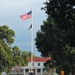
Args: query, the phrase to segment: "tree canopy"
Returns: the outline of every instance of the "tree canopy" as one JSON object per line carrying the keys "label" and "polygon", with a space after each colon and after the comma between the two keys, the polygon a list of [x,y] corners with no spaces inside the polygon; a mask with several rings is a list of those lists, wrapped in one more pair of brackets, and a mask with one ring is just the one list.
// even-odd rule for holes
{"label": "tree canopy", "polygon": [[[74,75],[75,61],[75,1],[73,0],[61,0],[63,1],[59,0],[48,0],[44,3],[45,5],[46,6],[41,9],[45,10],[46,15],[47,13],[47,18],[44,22],[43,20],[43,25],[42,23],[41,28],[37,33],[36,40],[35,38],[36,44],[35,42],[36,46],[36,47],[41,54],[42,56],[47,57],[51,55],[51,56],[54,61],[55,59],[57,63],[57,67],[58,66],[60,70],[63,69],[65,70],[65,74],[70,74],[68,73],[72,72],[72,75]],[[67,70],[66,68],[68,68],[68,72]]]}
{"label": "tree canopy", "polygon": [[0,73],[2,69],[3,71],[5,69],[6,70],[7,69],[8,71],[8,67],[9,69],[12,63],[12,58],[11,54],[12,56],[11,49],[10,45],[14,42],[14,38],[15,34],[13,30],[9,29],[9,27],[5,25],[4,26],[0,26]]}
{"label": "tree canopy", "polygon": [[[12,68],[14,65],[14,67],[19,66],[27,66],[28,62],[28,58],[31,57],[32,52],[31,54],[31,52],[27,52],[26,50],[24,51],[20,50],[18,46],[11,47],[13,46],[10,44],[13,44],[15,40],[14,41],[15,33],[15,32],[6,25],[2,25],[4,26],[0,26],[0,73],[3,71],[9,72]],[[33,55],[35,56],[34,53]]]}

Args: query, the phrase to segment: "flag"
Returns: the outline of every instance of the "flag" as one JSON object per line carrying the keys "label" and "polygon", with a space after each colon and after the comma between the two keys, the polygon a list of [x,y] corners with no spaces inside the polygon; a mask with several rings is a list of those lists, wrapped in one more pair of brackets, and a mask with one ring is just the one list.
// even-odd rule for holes
{"label": "flag", "polygon": [[31,28],[32,28],[32,24],[31,24],[28,30]]}
{"label": "flag", "polygon": [[20,16],[22,20],[26,20],[30,18],[32,18],[32,11],[28,11],[30,12],[24,14]]}

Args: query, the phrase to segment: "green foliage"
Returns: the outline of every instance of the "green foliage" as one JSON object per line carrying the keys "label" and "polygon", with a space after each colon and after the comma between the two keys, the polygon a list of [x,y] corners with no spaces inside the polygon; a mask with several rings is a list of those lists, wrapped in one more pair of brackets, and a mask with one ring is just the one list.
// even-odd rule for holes
{"label": "green foliage", "polygon": [[22,53],[22,57],[24,60],[24,65],[27,66],[28,62],[28,57],[29,59],[28,52],[27,51],[23,51]]}
{"label": "green foliage", "polygon": [[15,45],[12,49],[13,62],[12,66],[21,66],[25,64],[24,61],[25,63],[24,58],[22,58],[21,50],[16,46]]}
{"label": "green foliage", "polygon": [[36,54],[35,56],[33,52],[32,54],[31,50],[29,53],[28,51],[28,55],[29,59],[31,56],[36,57]]}
{"label": "green foliage", "polygon": [[15,34],[13,30],[9,29],[9,27],[5,25],[4,26],[0,26],[0,39],[3,41],[9,43],[7,44],[12,44],[14,41],[13,36],[14,38]]}
{"label": "green foliage", "polygon": [[44,65],[47,69],[49,69],[55,67],[56,67],[56,62],[52,60],[49,60],[45,62]]}
{"label": "green foliage", "polygon": [[16,46],[15,45],[12,49],[12,52],[13,62],[12,66],[27,66],[28,62],[28,58],[32,57],[31,56],[31,54],[33,54],[34,57],[34,54],[33,53],[25,51],[20,52],[22,51]]}
{"label": "green foliage", "polygon": [[[75,6],[74,8],[75,4],[75,1],[74,0],[70,1],[72,0],[48,0],[44,3],[45,5],[45,7],[43,8],[48,16],[45,22],[44,20],[42,26],[41,24],[41,29],[37,32],[37,36],[35,40],[36,41],[35,45],[36,43],[36,48],[38,48],[38,51],[42,53],[41,54],[42,56],[46,56],[46,57],[50,55],[51,55],[52,59],[56,60],[58,68],[61,70],[61,69],[65,70],[65,75],[66,75],[70,72],[72,72],[72,75],[74,75],[75,70],[74,72],[75,64],[74,66],[75,62]],[[66,69],[67,67],[68,69],[68,70]]]}
{"label": "green foliage", "polygon": [[25,51],[21,52],[21,51],[17,46],[11,47],[11,44],[15,43],[14,42],[15,33],[14,32],[11,28],[10,30],[9,27],[5,25],[4,26],[0,26],[0,74],[3,70],[4,71],[8,72],[11,71],[13,65],[14,67],[17,66],[27,66],[28,62],[28,58],[32,56],[31,55],[32,53],[34,57],[35,55],[33,53]]}
{"label": "green foliage", "polygon": [[0,26],[0,72],[4,70],[7,71],[8,71],[11,66],[12,62],[12,57],[11,54],[12,56],[10,45],[11,44],[14,42],[14,38],[13,38],[15,35],[14,31],[10,29],[9,28],[8,26],[4,25],[5,26]]}

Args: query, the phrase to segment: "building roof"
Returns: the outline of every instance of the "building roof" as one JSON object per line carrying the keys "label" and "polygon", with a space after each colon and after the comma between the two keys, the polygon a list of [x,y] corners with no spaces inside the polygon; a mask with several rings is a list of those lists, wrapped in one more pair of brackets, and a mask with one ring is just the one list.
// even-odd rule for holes
{"label": "building roof", "polygon": [[[33,57],[32,61],[33,59],[33,62],[46,62],[48,60],[53,60],[51,58],[47,58],[41,57]],[[31,62],[31,58],[29,58],[29,62]]]}

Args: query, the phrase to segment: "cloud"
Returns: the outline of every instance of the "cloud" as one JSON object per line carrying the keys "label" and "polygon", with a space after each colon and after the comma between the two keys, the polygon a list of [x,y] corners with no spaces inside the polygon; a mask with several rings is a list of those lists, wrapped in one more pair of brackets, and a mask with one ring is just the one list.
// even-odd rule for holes
{"label": "cloud", "polygon": [[23,9],[21,11],[25,9],[25,10],[30,9],[35,6],[35,7],[40,5],[37,5],[43,2],[42,1],[36,0],[0,0],[0,13],[3,14],[1,13],[6,13],[10,14],[10,11],[12,13],[16,11],[17,10]]}
{"label": "cloud", "polygon": [[10,10],[15,7],[15,8],[18,7],[22,7],[33,4],[34,2],[35,4],[35,0],[34,1],[28,0],[1,0],[0,3],[1,1],[0,8],[2,8],[2,10],[6,9],[7,10],[11,9]]}
{"label": "cloud", "polygon": [[24,8],[32,8],[30,7],[36,5],[36,2],[38,5],[39,1],[33,0],[35,1],[31,0],[1,0],[0,3],[0,10],[8,12],[7,11],[11,12],[10,11],[16,10],[17,7],[18,9],[23,7]]}
{"label": "cloud", "polygon": [[[27,5],[33,4],[33,2],[29,2],[30,1],[20,0],[18,1],[18,0],[2,0],[0,1],[2,3],[0,4],[0,10],[1,12],[0,12],[0,16],[2,15],[2,16],[4,15],[5,16],[7,14],[8,16],[14,13],[15,11],[20,11],[20,9],[22,9],[23,8],[24,9],[24,7],[26,7]],[[3,15],[2,14],[3,14]]]}

